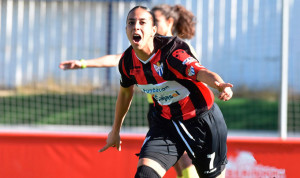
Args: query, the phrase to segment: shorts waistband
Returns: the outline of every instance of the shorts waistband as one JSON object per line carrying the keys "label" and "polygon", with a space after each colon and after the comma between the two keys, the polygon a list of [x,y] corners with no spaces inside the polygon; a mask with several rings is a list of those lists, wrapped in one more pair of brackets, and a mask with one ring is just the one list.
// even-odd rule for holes
{"label": "shorts waistband", "polygon": [[205,117],[207,115],[213,112],[214,112],[216,106],[215,105],[217,104],[214,103],[210,109],[206,111],[202,112],[198,114],[197,113],[195,117],[182,121],[186,123],[191,122],[197,119],[201,119]]}
{"label": "shorts waistband", "polygon": [[174,121],[177,120],[187,122],[185,121],[190,121],[192,120],[201,118],[214,111],[216,106],[215,107],[216,103],[213,103],[212,107],[210,109],[200,113],[197,113],[195,117],[190,118],[186,120],[178,119],[174,118],[176,119],[167,119],[159,115],[157,115],[157,117],[162,119],[163,120],[169,121],[174,120]]}
{"label": "shorts waistband", "polygon": [[215,102],[210,109],[199,114],[197,114],[196,118],[205,116],[206,115],[209,113],[213,112],[215,108],[215,104],[216,106]]}

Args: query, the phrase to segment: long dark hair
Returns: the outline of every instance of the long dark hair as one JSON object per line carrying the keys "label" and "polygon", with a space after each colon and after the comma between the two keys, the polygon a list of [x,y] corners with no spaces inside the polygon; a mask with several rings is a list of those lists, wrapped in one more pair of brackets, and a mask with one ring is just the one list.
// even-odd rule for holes
{"label": "long dark hair", "polygon": [[195,21],[195,17],[192,12],[187,10],[184,6],[180,5],[176,5],[172,6],[165,4],[164,4],[153,7],[152,10],[154,12],[158,10],[166,17],[166,19],[172,18],[174,19],[174,23],[172,28],[172,32],[173,34],[178,36],[183,39],[191,39],[195,34],[195,27],[196,23]]}

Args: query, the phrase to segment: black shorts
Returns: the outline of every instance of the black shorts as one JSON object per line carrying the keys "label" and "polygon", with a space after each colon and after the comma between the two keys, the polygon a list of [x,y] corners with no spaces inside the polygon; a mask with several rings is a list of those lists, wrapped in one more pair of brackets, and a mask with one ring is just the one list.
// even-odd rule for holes
{"label": "black shorts", "polygon": [[227,162],[227,148],[226,144],[227,138],[227,128],[222,114],[217,104],[214,104],[212,108],[196,117],[185,121],[174,121],[156,117],[151,119],[151,127],[147,134],[140,153],[140,158],[149,158],[154,160],[161,164],[161,166],[167,170],[174,165],[184,152],[186,150],[196,168],[198,173],[201,178],[206,177],[215,177],[221,174],[224,169]]}

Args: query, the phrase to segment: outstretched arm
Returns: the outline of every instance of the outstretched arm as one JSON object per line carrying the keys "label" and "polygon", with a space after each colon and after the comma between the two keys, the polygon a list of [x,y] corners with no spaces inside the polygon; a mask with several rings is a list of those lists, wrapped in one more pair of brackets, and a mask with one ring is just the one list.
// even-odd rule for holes
{"label": "outstretched arm", "polygon": [[108,135],[107,140],[106,139],[107,144],[101,149],[100,148],[99,152],[102,152],[106,150],[110,147],[117,147],[118,151],[121,151],[120,131],[125,117],[127,112],[128,111],[132,100],[133,94],[133,84],[131,87],[125,88],[121,86],[120,89],[117,100],[116,107],[114,125],[113,123],[112,129]]}
{"label": "outstretched arm", "polygon": [[231,89],[233,86],[233,85],[229,83],[225,83],[221,77],[216,73],[213,72],[206,69],[203,69],[199,71],[197,75],[197,80],[205,83],[211,87],[215,88],[216,89],[220,92],[219,97],[220,100],[226,101],[232,98],[233,93]]}
{"label": "outstretched arm", "polygon": [[112,55],[106,55],[98,58],[81,61],[79,60],[74,60],[64,61],[60,63],[59,67],[62,69],[75,69],[89,67],[99,67],[97,68],[104,67],[113,67],[117,66],[122,54],[116,54]]}

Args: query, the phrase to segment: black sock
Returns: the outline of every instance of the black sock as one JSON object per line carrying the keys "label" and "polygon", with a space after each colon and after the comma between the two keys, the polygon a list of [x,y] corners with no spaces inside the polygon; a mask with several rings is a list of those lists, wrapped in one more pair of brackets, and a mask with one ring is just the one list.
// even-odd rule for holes
{"label": "black sock", "polygon": [[139,167],[138,167],[135,177],[136,178],[161,178],[159,174],[153,169],[151,167],[145,166],[144,165]]}

